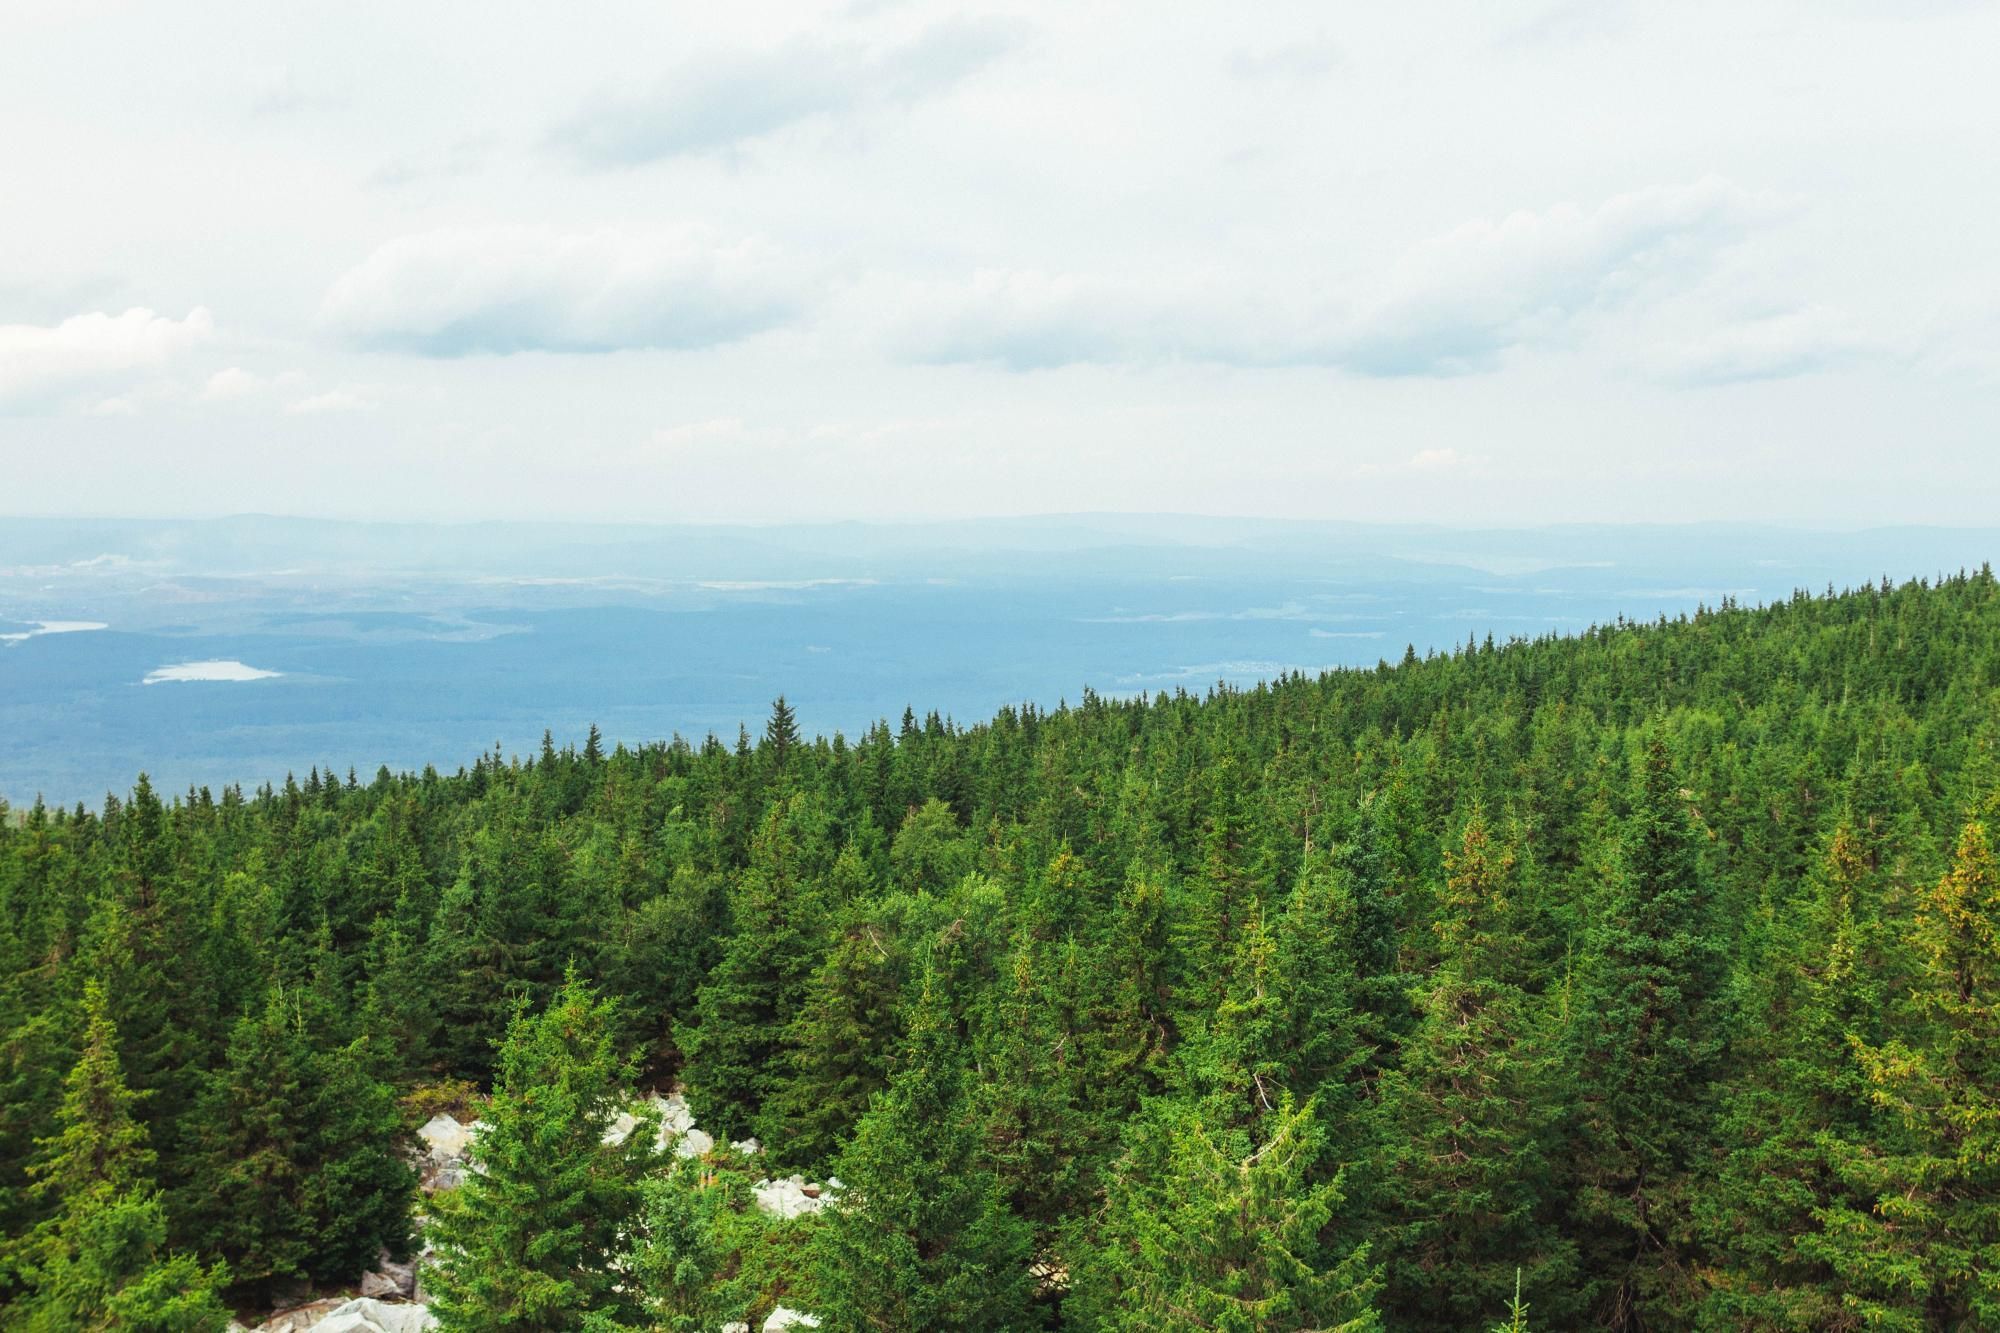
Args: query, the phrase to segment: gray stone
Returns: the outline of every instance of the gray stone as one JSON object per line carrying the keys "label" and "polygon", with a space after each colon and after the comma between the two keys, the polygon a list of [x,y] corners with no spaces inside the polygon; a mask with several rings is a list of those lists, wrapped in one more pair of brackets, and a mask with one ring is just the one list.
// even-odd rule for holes
{"label": "gray stone", "polygon": [[412,1304],[392,1304],[369,1298],[361,1298],[347,1302],[327,1315],[323,1321],[312,1326],[312,1333],[424,1333],[436,1327],[436,1321],[425,1306]]}

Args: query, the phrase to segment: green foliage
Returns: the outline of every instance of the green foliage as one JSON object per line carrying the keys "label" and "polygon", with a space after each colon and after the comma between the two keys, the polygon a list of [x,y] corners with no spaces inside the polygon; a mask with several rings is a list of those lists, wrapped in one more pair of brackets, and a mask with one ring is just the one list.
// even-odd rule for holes
{"label": "green foliage", "polygon": [[222,1069],[200,1101],[198,1117],[199,1168],[177,1202],[214,1251],[226,1258],[237,1281],[296,1276],[322,1282],[345,1282],[372,1265],[381,1249],[400,1253],[408,1247],[416,1176],[400,1157],[402,1123],[390,1088],[371,1076],[364,1043],[322,1050],[311,1040],[295,998],[273,989],[261,1013],[238,1020]]}
{"label": "green foliage", "polygon": [[149,1176],[155,1159],[131,1113],[138,1098],[125,1087],[104,988],[94,980],[86,985],[83,1051],[67,1082],[56,1134],[41,1141],[43,1156],[31,1169],[37,1191],[57,1196],[59,1210],[28,1242],[23,1262],[29,1293],[20,1303],[21,1327],[41,1333],[63,1330],[131,1330],[135,1333],[215,1333],[227,1323],[229,1314],[216,1295],[227,1271],[220,1265],[204,1270],[190,1255],[166,1253],[167,1217]]}
{"label": "green foliage", "polygon": [[1030,1233],[1004,1204],[997,1179],[981,1160],[981,1135],[964,1088],[963,1053],[951,1020],[927,973],[922,994],[914,1006],[907,1064],[860,1123],[838,1166],[844,1189],[815,1253],[820,1303],[830,1327],[859,1330],[951,1329],[1013,1331],[1028,1327]]}
{"label": "green foliage", "polygon": [[1727,1026],[1719,1008],[1724,954],[1714,922],[1712,889],[1698,852],[1692,816],[1663,737],[1655,730],[1644,742],[1625,831],[1585,937],[1570,1041],[1577,1116],[1575,1212],[1586,1286],[1601,1321],[1613,1328],[1647,1327],[1690,1300],[1677,1265],[1691,1204],[1688,1175],[1708,1126],[1713,1081]]}
{"label": "green foliage", "polygon": [[1845,1144],[1836,1165],[1844,1180],[1874,1197],[1872,1209],[1830,1208],[1824,1245],[1841,1268],[1857,1279],[1844,1304],[1867,1323],[1880,1328],[1975,1328],[2000,1324],[2000,872],[1983,823],[1974,819],[1961,832],[1949,869],[1918,906],[1912,940],[1918,968],[1907,1035],[1876,1045],[1856,1035],[1850,1038],[1875,1102],[1904,1132],[1882,1145]]}
{"label": "green foliage", "polygon": [[577,1327],[586,1315],[636,1321],[637,1294],[621,1288],[610,1262],[621,1251],[641,1204],[640,1181],[653,1160],[654,1125],[644,1120],[619,1144],[605,1142],[632,1072],[612,1047],[612,1007],[573,975],[540,1014],[516,1013],[499,1053],[496,1083],[473,1154],[479,1169],[455,1192],[444,1195],[430,1234],[440,1253],[431,1274],[441,1328],[469,1333],[551,1333]]}
{"label": "green foliage", "polygon": [[1134,1129],[1112,1182],[1101,1234],[1083,1274],[1084,1291],[1075,1297],[1105,1330],[1241,1333],[1318,1330],[1360,1333],[1380,1326],[1371,1301],[1376,1286],[1365,1246],[1345,1255],[1329,1255],[1320,1237],[1341,1202],[1339,1182],[1319,1170],[1320,1143],[1310,1103],[1296,1107],[1287,1095],[1261,1124],[1255,1146],[1242,1134],[1215,1134],[1186,1103],[1159,1102]]}
{"label": "green foliage", "polygon": [[1561,1087],[1554,1053],[1522,987],[1524,948],[1518,933],[1514,856],[1494,846],[1482,815],[1475,809],[1456,852],[1445,857],[1446,887],[1437,928],[1442,960],[1419,1002],[1421,1017],[1395,1068],[1382,1075],[1369,1163],[1380,1215],[1376,1252],[1386,1265],[1386,1304],[1400,1327],[1466,1327],[1501,1304],[1526,1267],[1536,1291],[1563,1290],[1574,1282],[1572,1245],[1561,1233],[1557,1198],[1550,1187]]}

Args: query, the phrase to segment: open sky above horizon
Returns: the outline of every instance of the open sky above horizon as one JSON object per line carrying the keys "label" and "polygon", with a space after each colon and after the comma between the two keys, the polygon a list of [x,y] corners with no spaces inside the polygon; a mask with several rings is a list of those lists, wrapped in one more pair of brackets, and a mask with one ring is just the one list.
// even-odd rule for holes
{"label": "open sky above horizon", "polygon": [[0,513],[160,515],[271,511],[360,518],[768,521],[1125,511],[1460,523],[1744,519],[1797,523],[1990,523],[2000,485],[2000,162],[1989,142],[2000,119],[2000,6],[1933,0],[1731,4],[1541,3],[1418,6],[852,3],[548,7],[29,0],[0,11]]}

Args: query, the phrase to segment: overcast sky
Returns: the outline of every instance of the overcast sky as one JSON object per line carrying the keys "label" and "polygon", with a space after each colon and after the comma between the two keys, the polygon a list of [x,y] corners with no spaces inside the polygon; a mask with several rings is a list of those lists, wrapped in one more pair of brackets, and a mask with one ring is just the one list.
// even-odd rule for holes
{"label": "overcast sky", "polygon": [[1314,3],[788,4],[246,3],[6,0],[0,16],[0,512],[754,520],[1133,510],[1506,524],[1603,518],[1992,523],[2000,490],[2000,5],[1899,0],[1694,3]]}

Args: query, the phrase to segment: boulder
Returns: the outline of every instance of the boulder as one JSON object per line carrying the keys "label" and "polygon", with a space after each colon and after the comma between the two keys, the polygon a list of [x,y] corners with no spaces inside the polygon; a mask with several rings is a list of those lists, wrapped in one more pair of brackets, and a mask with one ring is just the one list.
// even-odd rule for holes
{"label": "boulder", "polygon": [[417,1283],[416,1262],[396,1263],[386,1249],[379,1251],[377,1265],[373,1271],[362,1275],[359,1285],[359,1295],[366,1297],[386,1297],[415,1300]]}
{"label": "boulder", "polygon": [[[671,1149],[677,1157],[684,1159],[698,1158],[714,1150],[714,1136],[694,1126],[692,1112],[683,1095],[677,1092],[662,1096],[656,1092],[647,1097],[647,1106],[659,1116],[659,1126],[655,1146],[657,1151],[664,1152]],[[605,1131],[604,1142],[613,1145],[622,1144],[637,1128],[638,1116],[628,1111],[617,1114]]]}
{"label": "boulder", "polygon": [[781,1333],[796,1328],[818,1328],[821,1322],[818,1318],[780,1305],[774,1309],[763,1325],[763,1333]]}
{"label": "boulder", "polygon": [[463,1161],[472,1139],[472,1130],[448,1114],[440,1113],[434,1116],[416,1132],[425,1145],[427,1158],[438,1167],[457,1165]]}
{"label": "boulder", "polygon": [[753,1186],[753,1195],[760,1210],[781,1219],[789,1219],[816,1213],[825,1208],[839,1194],[838,1180],[829,1179],[824,1185],[810,1184],[799,1174],[780,1179],[764,1179]]}
{"label": "boulder", "polygon": [[720,1333],[750,1333],[750,1325],[744,1321],[731,1321],[723,1325]]}
{"label": "boulder", "polygon": [[413,1304],[391,1304],[370,1298],[360,1298],[346,1302],[328,1314],[322,1322],[312,1326],[313,1333],[424,1333],[436,1327],[436,1320],[425,1306]]}

